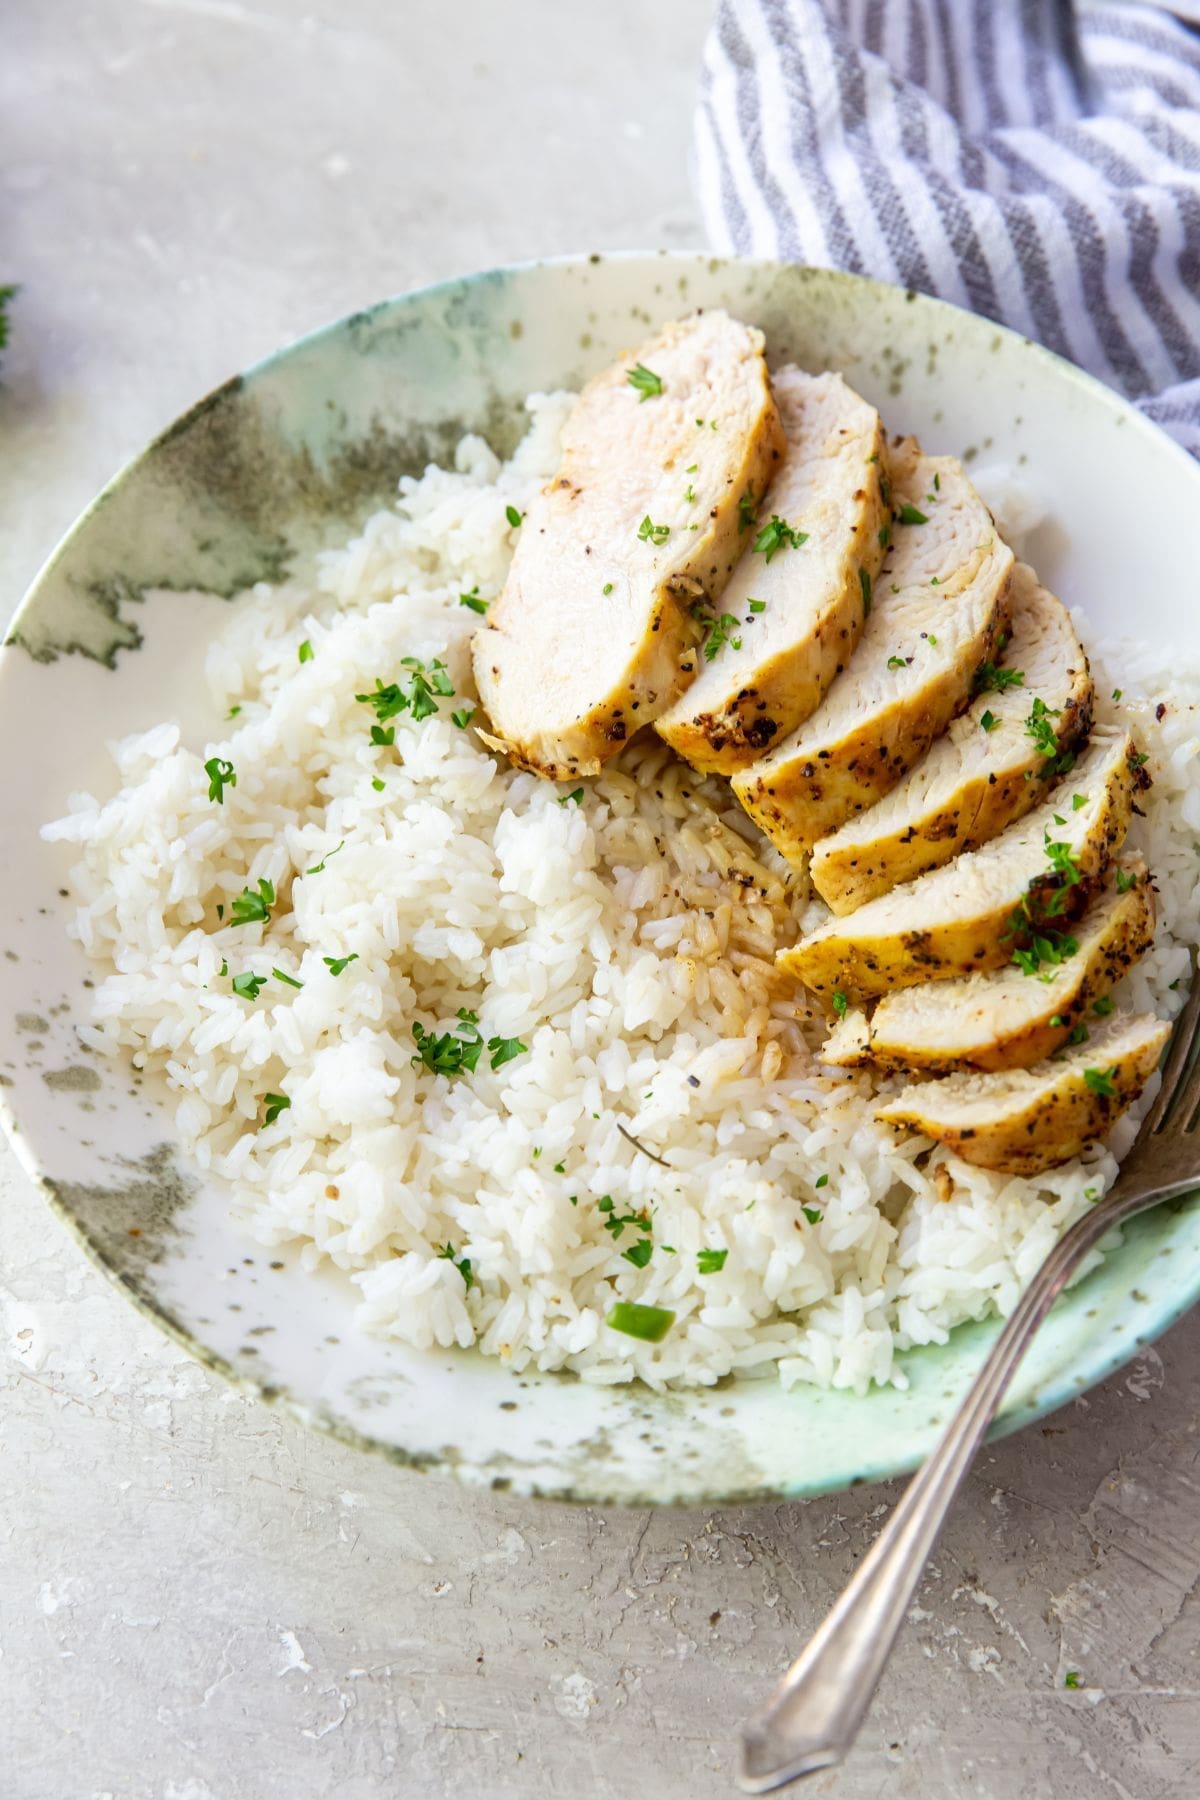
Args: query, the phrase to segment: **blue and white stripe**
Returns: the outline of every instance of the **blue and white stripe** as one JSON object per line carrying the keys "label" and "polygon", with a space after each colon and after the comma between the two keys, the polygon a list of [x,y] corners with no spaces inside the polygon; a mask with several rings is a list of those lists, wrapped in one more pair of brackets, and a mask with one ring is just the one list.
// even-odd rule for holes
{"label": "blue and white stripe", "polygon": [[1123,392],[1200,457],[1200,33],[1160,7],[1123,0],[1042,0],[720,0],[705,52],[696,131],[696,171],[708,233],[719,250],[838,267],[929,292],[1008,324],[1074,360]]}

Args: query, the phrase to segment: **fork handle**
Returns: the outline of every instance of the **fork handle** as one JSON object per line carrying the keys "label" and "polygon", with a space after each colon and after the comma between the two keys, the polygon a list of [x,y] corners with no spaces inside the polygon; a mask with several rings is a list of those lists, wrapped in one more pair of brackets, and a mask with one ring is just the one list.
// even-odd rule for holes
{"label": "fork handle", "polygon": [[1119,1194],[1119,1182],[1104,1202],[1075,1223],[1048,1256],[1008,1320],[940,1442],[910,1484],[855,1575],[813,1638],[744,1730],[741,1788],[758,1795],[842,1761],[857,1735],[945,1519],[1022,1358],[1059,1293],[1088,1252],[1123,1219],[1162,1199],[1195,1189],[1195,1176],[1150,1192]]}

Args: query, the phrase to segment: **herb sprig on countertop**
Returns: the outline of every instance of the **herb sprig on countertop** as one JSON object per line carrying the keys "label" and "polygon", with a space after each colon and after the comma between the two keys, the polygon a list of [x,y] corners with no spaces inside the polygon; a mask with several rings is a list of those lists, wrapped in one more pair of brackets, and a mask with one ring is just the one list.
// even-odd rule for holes
{"label": "herb sprig on countertop", "polygon": [[16,296],[19,290],[15,284],[0,286],[0,352],[7,345],[9,338],[9,320],[8,309],[11,302]]}

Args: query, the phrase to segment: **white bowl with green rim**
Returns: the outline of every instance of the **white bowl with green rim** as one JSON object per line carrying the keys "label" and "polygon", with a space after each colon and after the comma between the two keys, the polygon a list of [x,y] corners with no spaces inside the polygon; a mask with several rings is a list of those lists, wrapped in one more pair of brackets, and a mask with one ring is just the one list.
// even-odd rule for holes
{"label": "white bowl with green rim", "polygon": [[[169,716],[200,718],[199,655],[238,590],[303,564],[390,495],[399,476],[446,457],[465,430],[479,431],[503,452],[516,440],[528,391],[575,385],[662,320],[718,304],[764,328],[772,358],[839,370],[900,429],[917,432],[932,451],[1004,457],[1047,508],[1030,550],[1045,581],[1083,607],[1094,633],[1130,632],[1200,649],[1200,617],[1179,574],[1178,520],[1200,516],[1200,466],[1117,396],[1027,340],[937,301],[838,273],[680,254],[577,258],[492,271],[385,301],[298,342],[210,394],[114,478],[55,551],[21,607],[0,657],[0,757],[10,774],[0,815],[9,891],[0,961],[0,1104],[18,1156],[90,1255],[142,1310],[210,1367],[331,1434],[409,1466],[515,1491],[591,1501],[707,1502],[809,1495],[899,1473],[925,1455],[996,1332],[994,1321],[960,1327],[947,1344],[901,1355],[908,1386],[865,1395],[729,1379],[713,1388],[663,1394],[507,1369],[473,1352],[419,1352],[356,1333],[349,1282],[302,1272],[293,1257],[269,1257],[235,1231],[221,1187],[187,1164],[164,1085],[81,1052],[74,1025],[87,1019],[89,966],[67,934],[66,853],[37,836],[75,789],[112,787],[103,744]],[[1152,1340],[1200,1295],[1200,1211],[1189,1201],[1142,1216],[1100,1267],[1060,1301],[1023,1367],[996,1428],[1007,1431],[1077,1396]]]}

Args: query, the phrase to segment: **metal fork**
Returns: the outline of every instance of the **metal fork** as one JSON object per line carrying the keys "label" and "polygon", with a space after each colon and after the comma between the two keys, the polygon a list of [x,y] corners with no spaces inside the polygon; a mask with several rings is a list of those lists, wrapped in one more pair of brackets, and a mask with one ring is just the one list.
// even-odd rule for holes
{"label": "metal fork", "polygon": [[1200,1186],[1200,1059],[1195,1055],[1200,1014],[1200,978],[1194,975],[1190,995],[1174,1030],[1159,1089],[1109,1195],[1066,1232],[1044,1262],[1006,1324],[941,1441],[918,1472],[840,1599],[773,1693],[744,1727],[741,1789],[761,1795],[842,1761],[854,1742],[945,1519],[1014,1374],[1041,1323],[1080,1262],[1108,1232],[1141,1211]]}

